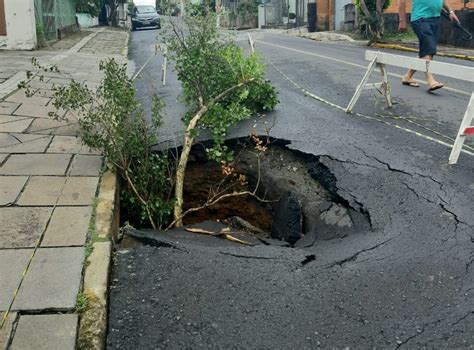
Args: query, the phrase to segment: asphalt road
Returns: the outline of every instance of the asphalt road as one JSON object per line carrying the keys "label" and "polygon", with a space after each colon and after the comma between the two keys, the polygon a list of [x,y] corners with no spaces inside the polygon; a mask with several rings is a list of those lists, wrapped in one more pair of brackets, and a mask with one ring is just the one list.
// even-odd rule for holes
{"label": "asphalt road", "polygon": [[[338,109],[309,97],[280,73],[285,74],[299,86],[337,105],[346,106],[364,73],[364,47],[346,44],[321,43],[289,36],[259,32],[254,34],[258,49],[268,61],[267,74],[278,90],[281,102],[277,109],[258,122],[262,129],[274,121],[271,136],[291,142],[287,147],[317,158],[336,179],[336,192],[354,209],[369,213],[372,230],[338,239],[322,241],[303,249],[267,246],[243,247],[213,238],[195,238],[183,235],[175,239],[183,249],[141,246],[122,249],[118,252],[113,274],[108,344],[110,348],[324,348],[334,347],[375,348],[468,348],[474,346],[474,157],[463,153],[457,166],[446,165],[450,149],[435,140],[451,143],[466,107],[472,86],[463,82],[439,78],[451,88],[429,95],[424,88],[401,87],[399,76],[403,71],[389,66],[393,95],[397,103],[391,111],[384,108],[382,97],[366,91],[354,110],[365,116],[349,115]],[[149,84],[154,82],[156,90],[168,103],[166,125],[160,133],[160,140],[179,144],[183,106],[174,103],[180,87],[172,73],[168,77],[169,84],[162,88],[156,80],[162,61],[156,56],[136,83],[145,106],[150,93]],[[157,31],[133,32],[130,57],[138,68],[149,56]],[[253,120],[234,128],[231,136],[247,136]],[[444,61],[472,66],[471,62],[440,59]],[[236,40],[245,47],[245,35],[239,34]],[[305,263],[312,254],[315,259]]]}

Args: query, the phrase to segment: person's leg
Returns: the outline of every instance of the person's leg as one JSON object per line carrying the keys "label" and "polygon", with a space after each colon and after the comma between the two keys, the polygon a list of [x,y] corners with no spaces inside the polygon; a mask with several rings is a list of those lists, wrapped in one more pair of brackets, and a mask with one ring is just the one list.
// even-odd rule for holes
{"label": "person's leg", "polygon": [[[439,34],[439,19],[432,19],[427,23],[429,23],[429,27],[431,34],[427,39],[427,49],[424,51],[428,53],[421,58],[432,62],[434,56],[437,52],[437,42]],[[426,75],[427,84],[430,91],[434,91],[435,90],[443,87],[444,85],[436,80],[432,73],[427,72]]]}

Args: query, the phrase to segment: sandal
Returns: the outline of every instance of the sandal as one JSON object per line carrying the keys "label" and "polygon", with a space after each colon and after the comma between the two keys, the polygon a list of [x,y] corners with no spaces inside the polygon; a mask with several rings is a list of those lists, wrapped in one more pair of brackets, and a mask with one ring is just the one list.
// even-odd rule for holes
{"label": "sandal", "polygon": [[443,85],[445,84],[440,83],[436,83],[430,86],[429,87],[428,91],[431,92],[439,89],[445,86]]}
{"label": "sandal", "polygon": [[407,86],[414,87],[420,87],[420,84],[414,81],[403,81],[402,79],[402,84]]}

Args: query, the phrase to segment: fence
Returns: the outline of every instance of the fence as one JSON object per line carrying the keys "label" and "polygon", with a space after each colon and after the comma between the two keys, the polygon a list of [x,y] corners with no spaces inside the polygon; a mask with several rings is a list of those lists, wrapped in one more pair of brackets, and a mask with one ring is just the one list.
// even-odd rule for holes
{"label": "fence", "polygon": [[58,39],[58,31],[76,25],[76,21],[75,0],[34,0],[35,6],[36,30],[40,47],[44,41],[53,41]]}

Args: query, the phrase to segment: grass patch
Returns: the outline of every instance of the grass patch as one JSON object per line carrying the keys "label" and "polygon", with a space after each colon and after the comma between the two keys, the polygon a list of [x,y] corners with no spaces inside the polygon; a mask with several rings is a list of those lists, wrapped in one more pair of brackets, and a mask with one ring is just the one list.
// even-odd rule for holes
{"label": "grass patch", "polygon": [[84,313],[88,305],[88,299],[86,295],[82,292],[79,292],[77,295],[75,308],[77,313],[81,314]]}

